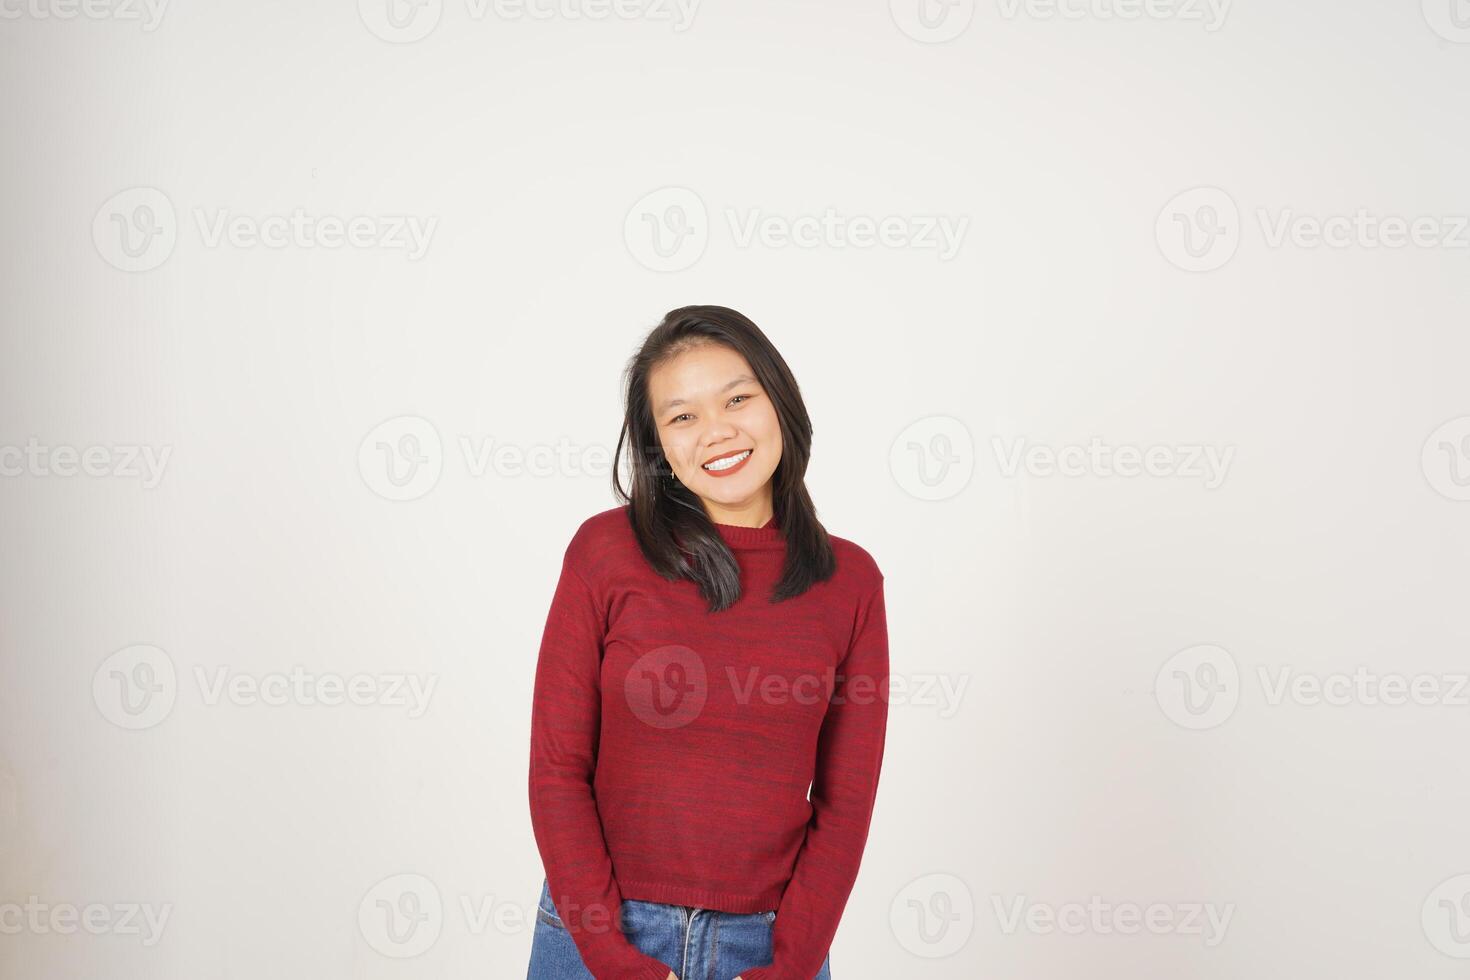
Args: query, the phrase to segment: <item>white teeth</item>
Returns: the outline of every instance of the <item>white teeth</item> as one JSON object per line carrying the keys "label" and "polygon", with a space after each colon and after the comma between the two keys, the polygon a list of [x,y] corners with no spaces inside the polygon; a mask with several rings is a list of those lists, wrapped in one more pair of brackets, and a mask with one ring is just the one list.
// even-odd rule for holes
{"label": "white teeth", "polygon": [[708,471],[717,471],[727,469],[741,462],[751,454],[752,450],[746,450],[740,454],[722,459],[708,464],[704,464],[702,467]]}

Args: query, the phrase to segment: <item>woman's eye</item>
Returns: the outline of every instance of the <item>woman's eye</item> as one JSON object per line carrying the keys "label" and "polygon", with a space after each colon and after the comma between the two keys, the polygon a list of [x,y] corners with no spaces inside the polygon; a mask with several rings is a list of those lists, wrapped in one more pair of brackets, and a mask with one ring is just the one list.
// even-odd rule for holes
{"label": "woman's eye", "polygon": [[732,403],[739,399],[747,399],[752,396],[746,395],[739,395],[732,398],[731,401]]}
{"label": "woman's eye", "polygon": [[688,413],[685,413],[678,416],[671,420],[671,422],[677,422],[681,419],[688,417]]}

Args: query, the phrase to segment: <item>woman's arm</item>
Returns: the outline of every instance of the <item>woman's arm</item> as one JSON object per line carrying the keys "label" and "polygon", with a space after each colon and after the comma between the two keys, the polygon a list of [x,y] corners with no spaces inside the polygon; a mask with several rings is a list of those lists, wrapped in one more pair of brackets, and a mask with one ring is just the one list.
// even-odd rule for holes
{"label": "woman's arm", "polygon": [[874,805],[885,744],[889,688],[889,660],[882,574],[875,588],[860,604],[850,649],[841,665],[818,741],[816,771],[810,798],[813,811],[804,843],[796,859],[794,871],[782,897],[773,928],[773,963],[741,972],[741,980],[809,980],[818,973],[828,952],[859,869]]}
{"label": "woman's arm", "polygon": [[543,634],[536,671],[532,710],[529,791],[532,824],[555,906],[589,971],[600,980],[664,980],[672,974],[667,965],[635,948],[618,926],[621,897],[605,842],[593,790],[601,716],[600,668],[606,620],[603,604],[577,571],[580,533],[568,547]]}

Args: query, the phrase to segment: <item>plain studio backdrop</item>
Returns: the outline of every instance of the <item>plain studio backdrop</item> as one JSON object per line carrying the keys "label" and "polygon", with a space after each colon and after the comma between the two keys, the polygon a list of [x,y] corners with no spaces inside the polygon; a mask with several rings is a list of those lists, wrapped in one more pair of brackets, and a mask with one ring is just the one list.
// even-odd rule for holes
{"label": "plain studio backdrop", "polygon": [[565,545],[583,518],[614,505],[607,468],[620,423],[619,372],[639,339],[671,307],[728,304],[753,317],[790,362],[815,422],[809,485],[826,527],[870,550],[885,573],[894,685],[882,783],[864,862],[830,955],[837,978],[1445,978],[1463,976],[1470,956],[1467,549],[1470,544],[1469,10],[1462,0],[1075,0],[815,1],[461,0],[216,3],[2,0],[4,345],[0,349],[0,975],[18,978],[512,978],[524,976],[541,874],[526,802],[530,699],[538,643]]}

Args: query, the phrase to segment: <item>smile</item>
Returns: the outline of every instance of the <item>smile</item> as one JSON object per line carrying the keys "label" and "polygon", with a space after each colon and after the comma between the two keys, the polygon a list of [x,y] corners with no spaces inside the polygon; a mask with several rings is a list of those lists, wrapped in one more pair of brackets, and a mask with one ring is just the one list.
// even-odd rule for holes
{"label": "smile", "polygon": [[713,475],[724,475],[740,467],[752,454],[753,450],[748,449],[721,456],[702,464],[702,468]]}

